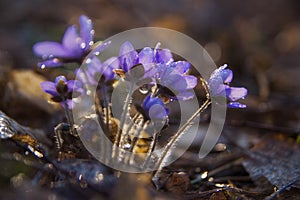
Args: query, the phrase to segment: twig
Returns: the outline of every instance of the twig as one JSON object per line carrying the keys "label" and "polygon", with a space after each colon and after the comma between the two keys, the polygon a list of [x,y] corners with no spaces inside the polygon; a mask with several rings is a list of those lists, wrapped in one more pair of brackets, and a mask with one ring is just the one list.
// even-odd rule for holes
{"label": "twig", "polygon": [[292,181],[288,184],[284,186],[275,192],[273,193],[269,196],[264,199],[266,200],[272,200],[276,199],[278,195],[288,189],[297,182],[299,182],[300,180],[300,176],[297,177]]}

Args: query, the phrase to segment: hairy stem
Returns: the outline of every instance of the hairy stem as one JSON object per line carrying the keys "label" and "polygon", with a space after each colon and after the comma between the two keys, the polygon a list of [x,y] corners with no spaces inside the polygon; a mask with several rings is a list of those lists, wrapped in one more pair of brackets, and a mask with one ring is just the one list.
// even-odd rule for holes
{"label": "hairy stem", "polygon": [[211,101],[209,93],[208,86],[207,82],[203,79],[200,79],[205,90],[207,99],[206,100],[201,106],[187,121],[171,138],[170,140],[165,147],[157,162],[157,170],[154,175],[153,178],[158,178],[159,175],[163,167],[164,160],[166,159],[168,154],[173,146],[176,142],[185,132],[190,126],[197,117],[211,104]]}
{"label": "hairy stem", "polygon": [[126,119],[126,118],[128,115],[129,107],[130,103],[130,99],[133,92],[134,84],[135,83],[131,82],[130,85],[128,93],[126,97],[125,103],[123,107],[123,110],[120,121],[120,127],[116,136],[116,138],[114,142],[112,157],[113,158],[115,158],[117,154],[117,151],[118,147],[120,148],[126,133],[124,132],[123,131]]}

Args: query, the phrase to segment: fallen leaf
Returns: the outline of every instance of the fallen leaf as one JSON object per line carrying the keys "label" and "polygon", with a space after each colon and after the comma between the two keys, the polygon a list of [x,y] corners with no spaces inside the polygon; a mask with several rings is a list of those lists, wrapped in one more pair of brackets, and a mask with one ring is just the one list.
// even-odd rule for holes
{"label": "fallen leaf", "polygon": [[243,162],[243,165],[250,175],[253,180],[256,180],[261,177],[264,177],[268,179],[270,183],[274,185],[280,189],[288,185],[293,182],[296,182],[290,186],[300,188],[300,144],[295,142],[294,140],[285,136],[281,134],[271,135],[273,136],[268,135],[265,137],[248,152],[246,152],[247,156]]}

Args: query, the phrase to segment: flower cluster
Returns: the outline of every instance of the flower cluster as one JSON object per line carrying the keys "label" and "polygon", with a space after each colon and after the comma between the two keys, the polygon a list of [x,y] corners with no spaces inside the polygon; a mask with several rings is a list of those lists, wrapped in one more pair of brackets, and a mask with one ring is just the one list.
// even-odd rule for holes
{"label": "flower cluster", "polygon": [[[47,81],[40,84],[44,91],[52,96],[52,101],[61,103],[65,109],[71,125],[70,109],[75,106],[72,99],[83,95],[92,95],[89,86],[97,91],[92,94],[96,99],[97,114],[100,114],[99,119],[102,125],[106,125],[105,129],[114,144],[112,151],[112,158],[119,154],[119,158],[123,159],[122,153],[117,148],[126,150],[134,151],[137,140],[140,134],[152,125],[162,124],[164,128],[168,121],[170,110],[167,108],[169,103],[173,101],[184,101],[192,99],[195,95],[193,90],[198,85],[198,77],[189,74],[191,66],[189,62],[185,61],[175,61],[169,49],[161,49],[159,42],[155,48],[145,47],[139,51],[135,50],[133,44],[128,41],[124,42],[120,47],[119,54],[104,61],[100,60],[97,54],[109,46],[110,42],[94,45],[93,37],[94,33],[91,20],[85,16],[81,16],[79,21],[80,29],[79,33],[75,25],[69,27],[63,36],[62,43],[48,41],[37,43],[33,48],[35,53],[44,59],[39,65],[43,68],[48,67],[57,67],[72,62],[79,63],[82,67],[76,70],[74,74],[77,78],[77,81],[71,80],[67,81],[64,76],[58,76],[54,82]],[[207,99],[199,109],[193,114],[180,131],[176,133],[170,141],[171,143],[176,141],[185,131],[191,124],[196,117],[211,103],[212,97],[225,96],[229,102],[227,106],[231,108],[244,108],[247,106],[237,101],[247,96],[247,89],[242,87],[231,87],[230,84],[233,78],[233,72],[224,65],[214,71],[211,75],[209,80],[203,82],[205,88],[208,88],[207,94]],[[116,120],[112,114],[110,90],[125,82],[129,82],[132,87],[128,91],[126,99],[124,103],[120,119]],[[141,92],[138,97],[143,99],[133,106],[132,103],[133,85],[139,87],[138,89],[146,88],[146,92]],[[147,163],[155,146],[158,132],[154,132],[152,138],[147,155],[143,164]],[[164,157],[171,148],[172,144],[168,144],[163,151],[162,156],[158,162],[159,168],[163,162]],[[112,131],[112,125],[113,121],[119,125],[116,131]],[[126,158],[121,162],[126,162],[133,158]],[[129,118],[133,120],[126,120]],[[128,122],[132,124],[125,124]]]}

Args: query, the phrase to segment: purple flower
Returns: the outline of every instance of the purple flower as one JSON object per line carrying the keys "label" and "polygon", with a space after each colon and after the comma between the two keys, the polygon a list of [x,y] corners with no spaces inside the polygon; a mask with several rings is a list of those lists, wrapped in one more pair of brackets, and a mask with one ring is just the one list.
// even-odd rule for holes
{"label": "purple flower", "polygon": [[[154,49],[154,50],[149,47],[143,48],[139,53],[136,51],[131,43],[127,41],[128,42],[123,43],[120,49],[119,57],[120,65],[122,69],[122,72],[128,72],[129,76],[131,76],[131,72],[130,70],[137,71],[132,74],[137,74],[141,77],[146,78],[152,78],[151,84],[158,84],[159,88],[159,94],[164,97],[171,99],[182,100],[187,100],[193,98],[194,94],[192,90],[197,84],[197,79],[195,76],[187,75],[188,70],[190,69],[190,65],[188,62],[184,61],[173,62],[172,52],[168,49],[159,49],[159,43]],[[134,69],[139,66],[143,66],[142,70]]]}
{"label": "purple flower", "polygon": [[194,92],[193,94],[192,90],[197,84],[197,79],[195,76],[186,74],[190,68],[190,64],[188,62],[184,61],[179,61],[177,62],[170,62],[166,64],[162,65],[159,66],[157,79],[157,83],[159,87],[159,93],[162,95],[174,100],[186,100],[190,99],[194,97]]}
{"label": "purple flower", "polygon": [[142,104],[143,114],[145,119],[148,120],[157,121],[161,121],[159,122],[166,120],[168,117],[169,111],[165,106],[163,102],[160,98],[154,97],[153,98],[150,94],[148,95],[147,95]]}
{"label": "purple flower", "polygon": [[243,87],[230,87],[229,85],[231,82],[233,78],[233,74],[232,70],[228,69],[227,68],[226,70],[227,66],[226,64],[217,69],[212,73],[208,82],[208,85],[210,90],[211,96],[215,96],[214,97],[226,95],[226,98],[230,101],[227,106],[231,108],[244,108],[247,106],[236,101],[243,98],[247,95],[247,89]]}
{"label": "purple flower", "polygon": [[42,82],[41,85],[42,90],[52,96],[51,99],[52,101],[61,103],[64,108],[66,103],[69,109],[72,109],[74,105],[71,97],[75,98],[79,96],[80,96],[83,91],[81,82],[74,80],[69,80],[68,82],[64,76],[57,76],[54,82],[48,81]]}
{"label": "purple flower", "polygon": [[174,60],[172,56],[172,54],[170,50],[168,49],[159,49],[160,45],[160,43],[158,43],[155,48],[154,50],[154,54],[156,63],[164,64],[170,62]]}
{"label": "purple flower", "polygon": [[129,72],[130,75],[130,70],[136,67],[140,64],[144,67],[140,70],[136,71],[145,78],[153,76],[156,72],[156,70],[157,70],[155,66],[159,64],[164,64],[170,61],[171,60],[173,60],[172,55],[170,50],[166,49],[158,49],[159,45],[158,44],[154,50],[149,47],[144,48],[138,53],[133,46],[129,41],[127,41],[121,45],[119,56],[120,66],[123,72],[125,73]]}
{"label": "purple flower", "polygon": [[112,57],[102,63],[101,62],[96,56],[91,57],[93,58],[88,58],[85,63],[87,68],[85,69],[79,69],[76,71],[76,75],[78,79],[82,82],[86,84],[90,84],[94,86],[97,86],[99,81],[106,82],[110,81],[110,80],[114,79],[114,74],[115,76],[114,70],[118,68],[119,64],[119,60],[115,57]]}
{"label": "purple flower", "polygon": [[[35,54],[43,58],[43,61],[38,64],[41,68],[50,67],[56,67],[60,66],[64,63],[76,62],[81,63],[85,57],[92,49],[93,42],[94,32],[92,25],[92,21],[86,16],[82,15],[79,20],[80,26],[80,33],[75,25],[68,27],[64,35],[61,43],[49,41],[39,42],[33,46],[33,50]],[[100,52],[98,51],[103,51],[102,50],[107,47],[108,43],[105,43],[92,50]]]}
{"label": "purple flower", "polygon": [[130,71],[131,68],[136,65],[139,64],[139,59],[137,51],[136,51],[131,43],[127,41],[128,42],[123,43],[120,48],[119,57],[120,65],[122,69],[123,69],[125,73],[129,71]]}

